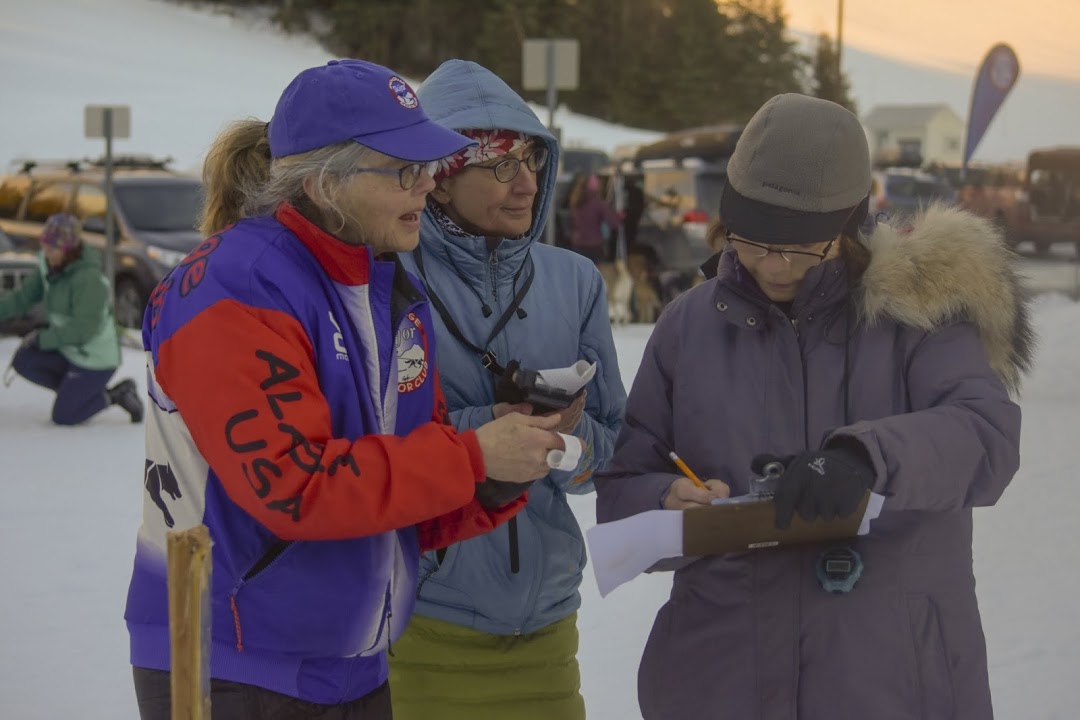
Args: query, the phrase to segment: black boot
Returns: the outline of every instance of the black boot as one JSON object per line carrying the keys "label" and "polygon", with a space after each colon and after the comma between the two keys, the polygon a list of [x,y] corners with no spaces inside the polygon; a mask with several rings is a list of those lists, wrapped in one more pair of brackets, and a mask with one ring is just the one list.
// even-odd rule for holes
{"label": "black boot", "polygon": [[138,423],[143,420],[144,407],[139,395],[135,381],[129,378],[122,381],[106,391],[110,404],[118,405],[130,414],[132,423]]}

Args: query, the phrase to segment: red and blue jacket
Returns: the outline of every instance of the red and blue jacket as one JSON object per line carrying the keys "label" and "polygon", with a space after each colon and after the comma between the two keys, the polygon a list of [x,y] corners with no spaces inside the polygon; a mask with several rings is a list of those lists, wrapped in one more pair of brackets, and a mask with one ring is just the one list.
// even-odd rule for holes
{"label": "red and blue jacket", "polygon": [[458,433],[450,425],[435,366],[435,340],[427,301],[396,260],[375,259],[368,248],[347,245],[324,233],[286,204],[273,216],[246,219],[202,243],[154,291],[143,327],[151,410],[147,417],[144,507],[126,612],[133,666],[167,670],[170,658],[166,577],[166,532],[206,524],[212,539],[210,676],[254,685],[313,702],[333,704],[364,696],[387,679],[386,647],[403,631],[413,609],[419,553],[487,532],[521,509],[524,497],[494,511],[482,509],[474,494],[486,475],[475,431]]}

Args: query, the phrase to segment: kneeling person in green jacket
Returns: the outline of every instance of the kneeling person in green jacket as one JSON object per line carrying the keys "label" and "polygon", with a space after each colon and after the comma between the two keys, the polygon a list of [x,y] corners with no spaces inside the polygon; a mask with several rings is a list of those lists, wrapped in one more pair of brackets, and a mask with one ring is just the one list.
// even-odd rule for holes
{"label": "kneeling person in green jacket", "polygon": [[132,422],[141,422],[144,410],[134,380],[126,379],[110,388],[106,387],[120,363],[120,348],[110,302],[108,282],[92,249],[83,246],[79,219],[67,214],[55,214],[48,218],[41,237],[42,259],[38,273],[30,275],[17,290],[0,296],[0,321],[25,314],[36,304],[44,300],[48,326],[28,333],[12,359],[10,368],[29,381],[57,393],[51,416],[56,425],[78,425],[111,405],[118,405],[130,415]]}

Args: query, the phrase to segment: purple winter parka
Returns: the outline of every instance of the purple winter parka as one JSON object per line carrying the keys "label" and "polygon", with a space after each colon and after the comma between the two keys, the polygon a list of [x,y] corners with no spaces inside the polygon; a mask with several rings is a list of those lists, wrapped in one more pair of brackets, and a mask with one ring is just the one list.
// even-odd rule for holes
{"label": "purple winter parka", "polygon": [[679,474],[658,448],[674,449],[699,476],[727,481],[734,496],[748,492],[751,459],[760,452],[787,455],[820,447],[834,437],[852,437],[864,446],[877,473],[873,490],[887,497],[881,517],[851,545],[864,559],[863,575],[850,594],[827,594],[814,571],[822,546],[753,551],[701,559],[676,572],[670,598],[657,615],[638,671],[639,703],[645,720],[989,720],[992,716],[985,645],[977,604],[972,562],[972,507],[994,505],[1019,468],[1021,410],[1010,398],[1029,363],[1033,337],[1011,254],[993,224],[958,210],[933,207],[902,231],[881,224],[865,241],[873,255],[865,274],[851,286],[842,258],[825,262],[807,273],[788,315],[767,300],[728,250],[721,256],[717,276],[679,297],[665,312],[651,337],[634,384],[611,466],[596,478],[598,523],[659,508],[662,495]]}

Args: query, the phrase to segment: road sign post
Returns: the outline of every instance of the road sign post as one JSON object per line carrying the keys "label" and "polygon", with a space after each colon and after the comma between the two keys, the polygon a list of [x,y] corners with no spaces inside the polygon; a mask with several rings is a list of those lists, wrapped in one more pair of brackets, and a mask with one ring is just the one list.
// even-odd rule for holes
{"label": "road sign post", "polygon": [[[576,90],[579,82],[579,41],[575,39],[526,39],[522,47],[522,66],[523,70],[522,87],[526,90],[545,90],[548,109],[548,129],[557,137],[561,137],[555,126],[555,116],[558,90]],[[552,205],[549,209],[549,217],[546,229],[546,243],[555,245],[555,217],[556,209]],[[558,173],[559,168],[552,167],[549,171]]]}
{"label": "road sign post", "polygon": [[103,138],[105,142],[105,186],[106,200],[105,223],[105,272],[109,282],[111,298],[115,298],[115,250],[116,238],[114,212],[113,171],[113,158],[112,145],[113,139],[125,139],[130,137],[130,106],[87,105],[84,111],[84,133],[87,138]]}

